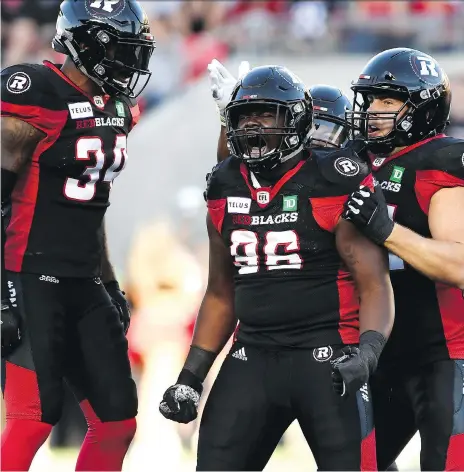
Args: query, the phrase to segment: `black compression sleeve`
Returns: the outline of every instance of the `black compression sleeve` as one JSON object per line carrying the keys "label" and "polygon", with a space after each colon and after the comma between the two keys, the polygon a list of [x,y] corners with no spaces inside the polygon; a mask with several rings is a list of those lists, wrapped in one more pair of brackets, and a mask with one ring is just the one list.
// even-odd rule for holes
{"label": "black compression sleeve", "polygon": [[5,231],[4,210],[4,205],[9,203],[8,202],[17,180],[17,174],[11,171],[1,168],[1,209],[2,213],[1,224],[1,299],[8,299],[8,293],[7,280],[4,257],[4,252],[6,237]]}
{"label": "black compression sleeve", "polygon": [[196,346],[191,346],[191,347],[184,365],[184,369],[189,371],[194,374],[202,383],[209,371],[214,361],[218,354],[210,351],[205,350]]}

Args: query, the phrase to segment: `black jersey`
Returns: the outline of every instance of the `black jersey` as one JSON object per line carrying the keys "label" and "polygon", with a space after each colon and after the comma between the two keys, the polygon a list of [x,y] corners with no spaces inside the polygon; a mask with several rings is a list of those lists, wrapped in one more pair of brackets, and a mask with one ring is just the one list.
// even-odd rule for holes
{"label": "black jersey", "polygon": [[5,259],[6,269],[16,272],[41,273],[54,276],[87,277],[99,275],[102,254],[103,218],[107,207],[112,182],[124,168],[127,158],[127,135],[139,116],[137,105],[124,97],[114,99],[107,96],[91,96],[86,94],[65,76],[58,67],[48,62],[42,64],[24,64],[10,67],[2,71],[1,87],[2,99],[1,112],[4,117],[14,117],[29,123],[44,133],[44,137],[38,146],[29,165],[20,175],[11,197],[11,209],[6,230]]}
{"label": "black jersey", "polygon": [[240,323],[237,335],[238,340],[249,344],[294,347],[316,347],[333,344],[356,343],[359,339],[359,298],[353,279],[344,266],[336,248],[334,231],[347,198],[363,181],[368,184],[372,179],[366,164],[357,159],[341,157],[340,152],[312,151],[311,156],[302,160],[271,187],[260,187],[257,180],[238,159],[231,157],[217,165],[210,176],[206,194],[210,217],[231,253],[235,267],[235,310]]}
{"label": "black jersey", "polygon": [[[462,359],[464,355],[464,300],[462,291],[444,284],[435,282],[418,272],[398,257],[392,254],[390,258],[391,279],[394,290],[396,306],[396,318],[392,334],[382,357],[385,361],[401,359],[404,363],[420,361],[425,362],[444,359]],[[431,237],[428,221],[429,204],[434,194],[442,188],[464,186],[464,141],[440,135],[408,147],[390,157],[373,159],[373,170],[374,176],[381,186],[390,210],[390,216],[398,223],[425,237]],[[456,215],[457,218],[464,218],[464,215]]]}

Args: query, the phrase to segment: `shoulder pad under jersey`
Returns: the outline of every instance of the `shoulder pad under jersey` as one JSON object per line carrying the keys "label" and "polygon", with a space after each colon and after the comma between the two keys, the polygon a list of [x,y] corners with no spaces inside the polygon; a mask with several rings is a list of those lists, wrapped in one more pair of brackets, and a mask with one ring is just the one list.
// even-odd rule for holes
{"label": "shoulder pad under jersey", "polygon": [[425,155],[424,168],[427,170],[440,170],[448,173],[460,178],[464,179],[464,140],[450,137],[446,137],[436,141],[437,145],[441,144],[426,156]]}
{"label": "shoulder pad under jersey", "polygon": [[50,108],[51,102],[53,102],[54,88],[46,76],[46,67],[40,64],[20,64],[4,68],[1,73],[1,89],[2,113],[8,110],[8,104],[27,107],[33,107]]}
{"label": "shoulder pad under jersey", "polygon": [[351,149],[347,148],[325,150],[317,149],[312,150],[312,157],[317,163],[323,178],[331,183],[336,184],[348,192],[355,190],[370,173],[369,165],[363,160]]}
{"label": "shoulder pad under jersey", "polygon": [[206,200],[216,200],[224,197],[228,187],[233,184],[235,178],[240,172],[240,162],[235,156],[231,156],[226,159],[216,164],[206,176],[207,184],[206,190],[204,194]]}

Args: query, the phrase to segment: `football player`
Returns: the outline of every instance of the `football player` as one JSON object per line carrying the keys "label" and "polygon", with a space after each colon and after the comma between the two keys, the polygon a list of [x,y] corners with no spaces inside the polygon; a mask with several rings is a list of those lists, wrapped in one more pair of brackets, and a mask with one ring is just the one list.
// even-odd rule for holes
{"label": "football player", "polygon": [[3,70],[1,75],[2,221],[5,230],[2,275],[2,336],[5,325],[8,338],[2,341],[4,364],[2,380],[7,422],[2,437],[2,470],[28,470],[35,455],[60,417],[63,399],[63,379],[71,386],[87,419],[89,429],[78,458],[76,470],[119,470],[136,429],[137,395],[129,364],[125,334],[128,327],[130,313],[108,258],[103,220],[112,183],[124,168],[127,157],[127,135],[140,115],[134,99],[149,78],[148,63],[155,46],[146,17],[138,2],[130,0],[103,1],[67,0],[61,3],[53,45],[58,52],[68,55],[64,64],[19,64]]}
{"label": "football player", "polygon": [[[310,87],[309,92],[312,98],[313,105],[314,127],[311,133],[311,138],[308,142],[310,147],[341,147],[348,140],[348,127],[345,120],[345,112],[352,109],[351,102],[340,89],[327,85],[318,84]],[[220,116],[221,126],[217,152],[217,161],[219,162],[229,157],[230,153],[227,143],[225,124],[225,115],[224,111],[229,101],[237,80],[218,60],[214,59],[208,66],[211,92],[216,104]],[[248,61],[242,61],[239,67],[239,79],[251,69]]]}
{"label": "football player", "polygon": [[[311,140],[307,142],[309,148],[316,148],[333,147],[338,148],[347,145],[351,129],[345,118],[346,112],[352,109],[352,104],[340,89],[327,85],[313,85],[309,90],[313,104],[314,125],[311,134]],[[225,110],[237,80],[220,62],[214,59],[208,66],[212,96],[216,103],[221,123],[221,131],[218,143],[217,157],[219,162],[227,158],[230,154],[227,144],[227,139],[225,131]],[[242,61],[239,68],[239,77],[248,71],[250,67],[248,61]],[[396,463],[392,462],[386,469],[391,471],[398,470]],[[377,438],[377,448],[381,447]],[[362,149],[366,148],[363,143]]]}
{"label": "football player", "polygon": [[200,427],[197,470],[263,470],[280,438],[293,420],[298,420],[320,470],[375,470],[375,437],[370,410],[369,376],[374,370],[393,323],[393,303],[386,254],[339,218],[351,188],[361,182],[372,189],[372,177],[366,164],[353,153],[330,149],[309,155],[304,146],[313,127],[312,100],[301,80],[285,67],[265,66],[252,69],[239,81],[225,110],[225,122],[232,156],[217,165],[209,177],[206,193],[208,209],[207,223],[210,245],[210,264],[208,285],[197,320],[190,351],[176,384],[168,388],[160,405],[161,414],[174,421],[187,423],[195,419],[203,382],[213,362],[239,323],[234,344],[222,366],[206,404]]}
{"label": "football player", "polygon": [[451,90],[447,75],[434,58],[417,50],[399,48],[381,52],[370,60],[353,84],[355,95],[354,110],[346,115],[361,132],[371,152],[374,176],[383,190],[386,202],[363,187],[351,194],[343,217],[352,222],[372,241],[390,250],[390,269],[396,304],[396,320],[390,340],[384,352],[372,386],[375,410],[379,467],[382,471],[400,452],[418,429],[422,444],[420,461],[422,470],[464,470],[464,411],[463,407],[464,355],[464,141],[443,135],[450,114]]}

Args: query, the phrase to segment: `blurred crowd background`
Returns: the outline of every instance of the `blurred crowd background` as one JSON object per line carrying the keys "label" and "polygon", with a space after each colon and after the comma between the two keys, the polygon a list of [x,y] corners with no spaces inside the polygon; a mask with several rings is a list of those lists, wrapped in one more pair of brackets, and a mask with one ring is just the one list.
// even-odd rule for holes
{"label": "blurred crowd background", "polygon": [[[229,1],[153,0],[141,2],[148,14],[157,44],[151,63],[152,79],[140,99],[143,118],[130,139],[130,159],[127,169],[116,183],[108,216],[110,247],[119,276],[133,306],[133,321],[129,332],[130,354],[139,388],[140,404],[137,435],[126,463],[126,470],[141,470],[148,464],[168,470],[194,470],[197,424],[178,425],[165,421],[158,413],[158,403],[165,388],[174,382],[188,348],[196,313],[204,291],[207,274],[207,239],[204,224],[205,212],[203,198],[204,176],[214,163],[219,124],[206,79],[206,66],[214,57],[229,66],[235,75],[238,61],[248,59],[254,65],[273,63],[285,65],[300,75],[307,85],[323,82],[342,87],[349,94],[349,84],[369,58],[384,49],[400,46],[416,48],[435,56],[449,73],[453,90],[452,123],[447,133],[464,138],[464,1],[352,1],[338,0],[316,1],[273,1],[233,0]],[[50,47],[60,0],[1,0],[1,67],[23,62],[39,62],[46,58],[59,63],[63,59]],[[63,419],[55,428],[51,439],[36,458],[32,470],[71,470],[86,426],[70,394]],[[280,470],[283,466],[295,471],[316,469],[297,425],[291,425],[266,470]],[[416,437],[398,462],[403,470],[418,467],[418,442]],[[207,380],[210,386],[220,365],[219,360]]]}

